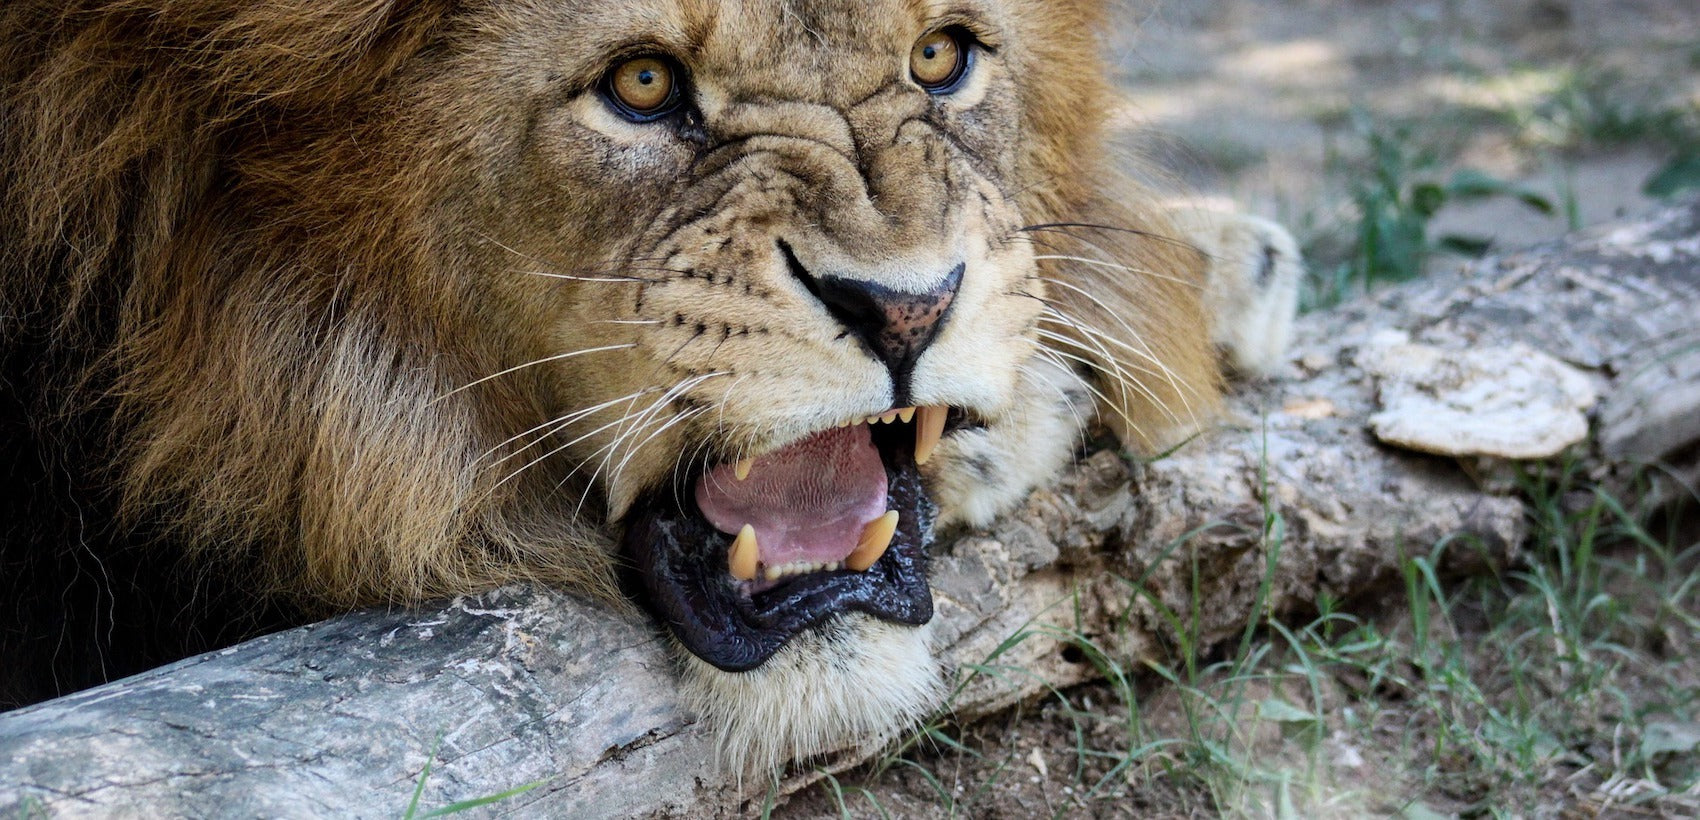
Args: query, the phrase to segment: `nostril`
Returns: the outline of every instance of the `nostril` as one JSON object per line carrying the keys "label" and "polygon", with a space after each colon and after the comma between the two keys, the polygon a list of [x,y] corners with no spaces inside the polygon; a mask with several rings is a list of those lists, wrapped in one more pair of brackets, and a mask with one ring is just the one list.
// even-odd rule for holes
{"label": "nostril", "polygon": [[886,318],[883,310],[873,293],[860,285],[879,286],[840,277],[816,277],[801,263],[788,243],[780,240],[778,245],[793,276],[801,282],[807,291],[819,301],[838,322],[860,338],[866,334],[877,334],[885,324]]}
{"label": "nostril", "polygon": [[789,244],[780,239],[777,243],[790,271],[845,329],[855,336],[891,371],[900,392],[905,388],[908,374],[917,358],[936,336],[941,327],[963,277],[965,266],[959,262],[936,288],[922,294],[899,291],[868,280],[842,276],[815,276],[798,258]]}
{"label": "nostril", "polygon": [[776,240],[776,244],[785,260],[789,270],[793,277],[803,284],[806,290],[818,300],[821,299],[821,292],[818,280],[810,273],[797,257],[791,246],[783,240]]}

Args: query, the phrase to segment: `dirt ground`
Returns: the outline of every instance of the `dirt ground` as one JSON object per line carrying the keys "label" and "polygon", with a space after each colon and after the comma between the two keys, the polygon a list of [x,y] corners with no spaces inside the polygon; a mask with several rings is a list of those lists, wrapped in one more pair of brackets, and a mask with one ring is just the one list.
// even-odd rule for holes
{"label": "dirt ground", "polygon": [[[1163,0],[1135,0],[1107,41],[1127,100],[1115,120],[1131,150],[1160,164],[1179,188],[1228,199],[1289,225],[1313,254],[1339,254],[1354,216],[1350,188],[1353,163],[1362,161],[1365,129],[1391,134],[1416,158],[1410,173],[1443,177],[1461,167],[1479,170],[1535,191],[1556,205],[1547,216],[1506,197],[1446,204],[1430,222],[1433,234],[1468,233],[1509,249],[1556,238],[1569,230],[1652,208],[1642,185],[1672,154],[1669,136],[1657,127],[1666,111],[1700,108],[1700,3],[1693,0]],[[1408,751],[1423,723],[1398,703],[1385,703],[1384,726],[1364,735],[1316,737],[1310,760],[1324,759],[1352,797],[1331,807],[1324,800],[1294,814],[1277,783],[1268,799],[1246,801],[1189,777],[1130,767],[1117,774],[1114,758],[1097,759],[1082,750],[1127,743],[1128,708],[1108,684],[1079,688],[992,721],[951,729],[950,740],[911,754],[882,772],[856,771],[798,795],[774,813],[779,817],[937,817],[1028,818],[1046,816],[1174,817],[1243,814],[1254,816],[1482,816],[1506,813],[1503,807],[1404,802],[1406,774],[1364,765],[1363,738]],[[1669,808],[1601,807],[1568,796],[1605,787],[1582,772],[1530,786],[1541,816],[1672,816]],[[1174,687],[1154,678],[1140,682],[1136,703],[1148,737],[1184,737],[1189,729]],[[1451,638],[1469,645],[1489,634],[1484,621]],[[1409,624],[1397,606],[1363,616]],[[1422,765],[1441,770],[1457,762],[1437,758]],[[1082,784],[1108,784],[1088,799]]]}
{"label": "dirt ground", "polygon": [[[1574,198],[1582,226],[1645,210],[1653,203],[1639,192],[1643,182],[1665,158],[1664,148],[1634,133],[1602,133],[1612,124],[1595,120],[1645,118],[1658,109],[1700,101],[1700,4],[1681,0],[1169,0],[1127,13],[1129,24],[1110,38],[1128,100],[1122,119],[1133,143],[1160,158],[1191,189],[1221,195],[1305,233],[1340,217],[1344,203],[1330,161],[1353,150],[1354,111],[1410,128],[1412,141],[1441,155],[1446,167],[1468,166],[1523,183],[1558,200]],[[1556,237],[1571,227],[1566,218],[1545,217],[1503,200],[1454,208],[1438,215],[1437,231],[1491,225],[1500,245],[1513,248]]]}

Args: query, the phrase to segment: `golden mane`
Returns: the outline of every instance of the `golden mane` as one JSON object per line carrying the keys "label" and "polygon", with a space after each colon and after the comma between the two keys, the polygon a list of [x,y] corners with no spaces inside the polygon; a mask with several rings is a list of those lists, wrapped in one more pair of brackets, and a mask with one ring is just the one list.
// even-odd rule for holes
{"label": "golden mane", "polygon": [[[279,596],[313,611],[474,591],[515,579],[532,579],[616,601],[611,542],[597,505],[555,490],[555,474],[503,484],[482,457],[537,411],[522,379],[467,385],[500,367],[496,350],[465,349],[468,288],[436,211],[456,194],[435,170],[463,158],[462,142],[419,143],[392,122],[386,94],[434,44],[456,14],[453,0],[326,0],[296,3],[210,0],[11,0],[0,15],[0,374],[17,393],[5,429],[28,432],[7,446],[73,478],[60,484],[22,474],[9,513],[65,519],[4,549],[42,550],[63,537],[123,546],[164,544],[215,562],[255,596]],[[1104,9],[1086,1],[1053,3],[1029,75],[1021,208],[1042,255],[1114,258],[1114,266],[1052,259],[1041,262],[1057,307],[1096,332],[1061,329],[1104,379],[1103,395],[1118,407],[1108,420],[1132,445],[1155,446],[1164,431],[1214,402],[1217,367],[1197,293],[1200,255],[1172,238],[1160,210],[1108,167],[1101,121],[1111,96],[1090,32],[1103,31]],[[479,101],[429,89],[443,118],[468,117]],[[67,497],[89,507],[63,514]]]}

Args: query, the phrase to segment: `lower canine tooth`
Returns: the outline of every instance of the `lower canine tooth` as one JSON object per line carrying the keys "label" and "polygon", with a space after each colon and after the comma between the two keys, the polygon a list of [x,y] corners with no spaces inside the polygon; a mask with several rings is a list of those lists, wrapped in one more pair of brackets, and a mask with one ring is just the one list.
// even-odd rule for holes
{"label": "lower canine tooth", "polygon": [[944,406],[925,406],[918,408],[918,420],[915,428],[916,434],[914,458],[917,465],[925,464],[933,453],[941,439],[948,413],[948,408]]}
{"label": "lower canine tooth", "polygon": [[736,579],[746,581],[754,580],[757,576],[757,568],[759,553],[756,537],[752,525],[746,524],[738,533],[729,549],[729,572]]}
{"label": "lower canine tooth", "polygon": [[735,466],[735,476],[738,481],[742,481],[747,479],[753,466],[753,459],[746,458],[738,461]]}
{"label": "lower canine tooth", "polygon": [[893,538],[899,519],[899,513],[893,509],[865,525],[856,549],[844,561],[845,567],[858,572],[867,570],[886,552]]}

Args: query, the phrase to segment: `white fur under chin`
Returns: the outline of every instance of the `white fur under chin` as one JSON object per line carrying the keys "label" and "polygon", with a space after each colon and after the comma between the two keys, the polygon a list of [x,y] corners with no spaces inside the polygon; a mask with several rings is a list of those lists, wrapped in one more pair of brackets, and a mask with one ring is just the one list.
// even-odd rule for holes
{"label": "white fur under chin", "polygon": [[694,710],[719,732],[720,763],[735,774],[770,770],[787,762],[852,747],[871,747],[885,743],[903,729],[932,712],[942,702],[943,680],[929,649],[930,625],[911,627],[883,622],[861,614],[850,614],[797,635],[760,667],[743,673],[726,673],[685,652],[684,694]]}

